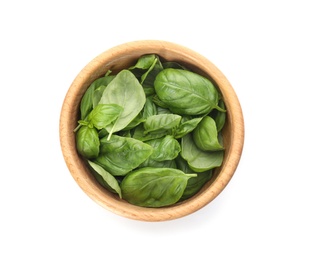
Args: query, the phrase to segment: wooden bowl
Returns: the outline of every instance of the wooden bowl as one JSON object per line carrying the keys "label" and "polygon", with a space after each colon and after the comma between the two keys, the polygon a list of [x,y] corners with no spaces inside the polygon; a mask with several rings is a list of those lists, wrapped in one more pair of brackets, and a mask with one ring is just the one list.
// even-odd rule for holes
{"label": "wooden bowl", "polygon": [[[62,108],[60,118],[60,140],[63,156],[67,166],[71,174],[79,186],[87,195],[104,208],[119,215],[132,219],[144,221],[165,221],[183,217],[196,211],[205,206],[217,197],[226,186],[232,177],[238,165],[242,152],[244,140],[244,125],[241,107],[238,99],[231,85],[227,79],[218,68],[207,59],[201,55],[185,47],[170,42],[150,40],[126,43],[112,48],[102,53],[87,64],[80,72],[72,83],[65,97]],[[84,93],[91,83],[96,79],[104,75],[108,69],[116,72],[133,65],[140,56],[148,53],[154,53],[169,61],[176,61],[184,65],[195,72],[208,77],[217,87],[220,90],[227,109],[227,120],[223,132],[223,137],[225,149],[225,155],[221,167],[216,169],[211,180],[194,196],[184,201],[171,206],[160,208],[146,208],[133,205],[104,189],[95,179],[89,170],[84,161],[77,152],[75,144],[75,135],[73,131],[77,124],[77,120],[79,115],[79,104]]]}

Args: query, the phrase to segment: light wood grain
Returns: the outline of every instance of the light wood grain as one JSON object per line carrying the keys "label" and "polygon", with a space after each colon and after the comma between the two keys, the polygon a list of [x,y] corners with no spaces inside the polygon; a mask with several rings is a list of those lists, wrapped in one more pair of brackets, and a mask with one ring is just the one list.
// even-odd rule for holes
{"label": "light wood grain", "polygon": [[[230,181],[239,163],[243,149],[244,139],[244,122],[241,107],[235,91],[227,79],[219,69],[207,59],[194,51],[180,45],[169,42],[152,40],[125,43],[125,44],[114,47],[104,52],[96,57],[83,68],[71,84],[64,99],[61,111],[59,131],[60,131],[60,142],[64,159],[69,170],[73,178],[84,192],[92,199],[104,208],[124,217],[137,220],[146,221],[162,221],[171,220],[183,217],[196,211],[205,206],[217,197]],[[107,191],[98,184],[86,166],[83,160],[76,151],[74,130],[79,114],[79,104],[82,97],[88,86],[96,79],[104,75],[110,68],[114,73],[133,64],[142,54],[154,53],[169,61],[176,61],[201,74],[210,78],[221,91],[227,110],[227,120],[223,132],[224,145],[226,149],[225,156],[222,166],[216,170],[214,176],[202,189],[197,195],[185,201],[172,206],[154,209],[135,206],[130,204]]]}

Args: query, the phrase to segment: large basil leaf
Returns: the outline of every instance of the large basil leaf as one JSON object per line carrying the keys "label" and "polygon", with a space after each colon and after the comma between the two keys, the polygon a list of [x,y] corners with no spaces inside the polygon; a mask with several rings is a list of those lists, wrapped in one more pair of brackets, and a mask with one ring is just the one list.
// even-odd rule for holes
{"label": "large basil leaf", "polygon": [[217,130],[216,123],[210,116],[205,116],[207,117],[204,117],[202,121],[201,121],[193,132],[193,138],[195,143],[198,148],[204,151],[213,151],[222,150],[224,149],[219,142],[218,138],[218,134]]}
{"label": "large basil leaf", "polygon": [[126,174],[130,171],[137,167],[143,162],[152,154],[153,148],[149,145],[138,140],[131,138],[127,137],[123,137],[116,135],[112,135],[109,141],[107,137],[105,137],[100,140],[100,151],[99,155],[94,162],[98,164],[104,168],[114,176],[122,176]]}
{"label": "large basil leaf", "polygon": [[98,135],[98,131],[94,128],[82,125],[79,129],[76,134],[76,147],[78,152],[83,156],[88,159],[95,158],[98,156],[99,152],[100,143]]}
{"label": "large basil leaf", "polygon": [[106,88],[100,101],[100,103],[105,104],[116,104],[123,107],[123,111],[118,118],[114,123],[106,127],[107,131],[110,133],[109,137],[110,139],[111,134],[120,130],[126,127],[140,112],[143,108],[146,100],[145,94],[141,85],[134,75],[128,70],[121,70],[116,76],[110,83]]}
{"label": "large basil leaf", "polygon": [[218,105],[219,94],[217,90],[210,80],[195,73],[185,70],[169,68],[160,72],[157,76],[154,85],[157,94],[161,101],[168,106],[171,111],[178,114],[195,115],[207,114],[214,108],[222,110]]}
{"label": "large basil leaf", "polygon": [[181,116],[174,114],[162,114],[158,115],[155,115],[148,117],[144,123],[145,133],[146,134],[150,132],[161,132],[172,129],[173,128],[178,126],[181,120]]}
{"label": "large basil leaf", "polygon": [[108,172],[103,168],[97,164],[93,162],[88,160],[89,165],[90,165],[93,170],[93,173],[95,177],[101,185],[110,191],[118,194],[121,199],[122,197],[121,189],[118,182],[115,177]]}
{"label": "large basil leaf", "polygon": [[223,151],[212,151],[206,152],[199,149],[194,142],[192,135],[192,133],[190,133],[181,138],[181,147],[182,149],[180,153],[183,158],[188,162],[189,166],[193,171],[198,172],[202,172],[218,167],[222,164],[224,153]]}
{"label": "large basil leaf", "polygon": [[192,177],[196,177],[196,174],[186,174],[181,171],[176,169],[166,168],[155,168],[147,167],[145,168],[139,169],[127,174],[123,180],[121,186],[123,198],[132,204],[140,206],[149,207],[158,207],[167,206],[176,203],[182,196],[187,184],[188,180]]}

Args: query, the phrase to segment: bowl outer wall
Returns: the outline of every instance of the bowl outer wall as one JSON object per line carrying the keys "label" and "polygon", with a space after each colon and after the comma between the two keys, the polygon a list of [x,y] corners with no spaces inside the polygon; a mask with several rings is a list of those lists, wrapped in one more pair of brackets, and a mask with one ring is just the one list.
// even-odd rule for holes
{"label": "bowl outer wall", "polygon": [[[186,47],[170,42],[155,40],[145,40],[125,43],[112,48],[102,53],[96,57],[85,66],[76,77],[69,88],[64,100],[61,111],[59,128],[61,148],[65,162],[72,176],[83,191],[96,202],[103,207],[119,215],[132,219],[144,221],[161,221],[170,220],[186,216],[204,207],[220,194],[232,177],[239,163],[243,149],[244,139],[244,123],[242,111],[238,98],[233,88],[227,79],[219,69],[210,61],[198,53]],[[169,61],[176,61],[186,66],[196,72],[210,78],[219,89],[221,93],[227,109],[227,121],[223,131],[224,144],[226,148],[224,160],[221,167],[216,170],[214,176],[211,181],[204,186],[200,192],[191,198],[183,202],[171,206],[160,208],[146,208],[133,205],[123,200],[119,199],[117,195],[112,194],[100,186],[90,172],[84,161],[77,152],[75,144],[75,135],[73,131],[76,126],[77,119],[79,115],[79,106],[81,98],[91,83],[96,79],[104,75],[107,70],[111,70],[115,73],[134,64],[140,56],[148,53],[154,53]]]}

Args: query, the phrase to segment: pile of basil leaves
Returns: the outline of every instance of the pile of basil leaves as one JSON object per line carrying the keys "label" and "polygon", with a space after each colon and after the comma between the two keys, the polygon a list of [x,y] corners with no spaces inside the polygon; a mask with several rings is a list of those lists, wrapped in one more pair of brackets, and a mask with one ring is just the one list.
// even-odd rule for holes
{"label": "pile of basil leaves", "polygon": [[167,62],[157,55],[153,54],[148,54],[140,57],[134,66],[122,70],[115,75],[110,71],[92,83],[83,96],[80,105],[80,119],[74,131],[76,135],[76,145],[78,153],[84,157],[98,182],[107,189],[132,204],[145,207],[161,207],[170,205],[189,198],[198,192],[206,182],[211,179],[213,169],[220,166],[223,160],[224,150],[222,143],[221,131],[225,123],[226,115],[225,106],[219,92],[210,80],[189,70],[176,62]]}

